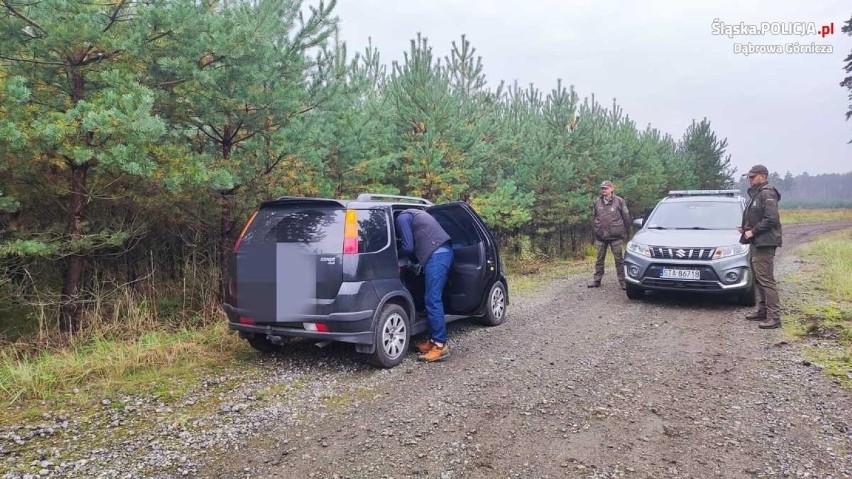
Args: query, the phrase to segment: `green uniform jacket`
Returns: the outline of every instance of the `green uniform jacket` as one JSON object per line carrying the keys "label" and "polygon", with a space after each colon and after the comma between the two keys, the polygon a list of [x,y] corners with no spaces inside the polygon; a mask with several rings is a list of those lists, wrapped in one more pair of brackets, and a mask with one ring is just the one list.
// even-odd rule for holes
{"label": "green uniform jacket", "polygon": [[750,187],[748,191],[750,200],[744,213],[742,226],[744,231],[750,230],[754,233],[750,243],[757,247],[782,247],[782,227],[777,206],[781,196],[775,187],[771,186],[768,182]]}
{"label": "green uniform jacket", "polygon": [[606,203],[602,194],[593,203],[594,229],[595,239],[602,241],[613,241],[626,239],[630,222],[629,212],[625,201],[614,193],[610,202]]}

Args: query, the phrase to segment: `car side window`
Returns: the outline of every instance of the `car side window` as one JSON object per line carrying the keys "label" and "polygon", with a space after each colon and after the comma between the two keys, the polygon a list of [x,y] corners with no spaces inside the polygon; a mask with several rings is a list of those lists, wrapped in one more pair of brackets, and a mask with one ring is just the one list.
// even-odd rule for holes
{"label": "car side window", "polygon": [[358,253],[370,253],[379,251],[388,245],[389,239],[389,232],[387,214],[383,209],[373,209],[369,210],[357,210],[358,224],[358,232],[359,236],[358,249]]}

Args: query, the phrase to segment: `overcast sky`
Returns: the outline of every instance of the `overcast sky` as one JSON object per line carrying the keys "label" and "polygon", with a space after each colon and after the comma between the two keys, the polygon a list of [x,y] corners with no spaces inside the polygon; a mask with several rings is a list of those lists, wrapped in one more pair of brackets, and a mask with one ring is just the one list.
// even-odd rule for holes
{"label": "overcast sky", "polygon": [[[840,33],[841,25],[852,16],[852,1],[832,0],[804,2],[800,0],[758,1],[729,0],[699,1],[680,0],[581,2],[558,0],[422,0],[418,2],[399,2],[395,0],[339,0],[336,11],[341,20],[342,36],[351,51],[362,51],[370,37],[387,65],[401,58],[418,31],[428,38],[436,57],[448,55],[452,41],[465,34],[482,59],[490,87],[501,81],[534,84],[545,92],[555,87],[557,78],[574,85],[582,97],[594,93],[600,102],[608,105],[614,97],[640,129],[649,124],[679,139],[692,119],[708,118],[719,138],[727,138],[733,165],[742,173],[755,163],[764,163],[771,171],[814,174],[852,172],[852,121],[844,121],[849,106],[848,91],[838,85],[845,75],[842,60],[852,51],[852,37]],[[716,18],[729,25],[769,22],[814,22],[818,27],[834,22],[834,36],[713,36],[712,25]],[[767,54],[746,56],[734,53],[734,44],[815,44],[833,46],[834,54]]]}

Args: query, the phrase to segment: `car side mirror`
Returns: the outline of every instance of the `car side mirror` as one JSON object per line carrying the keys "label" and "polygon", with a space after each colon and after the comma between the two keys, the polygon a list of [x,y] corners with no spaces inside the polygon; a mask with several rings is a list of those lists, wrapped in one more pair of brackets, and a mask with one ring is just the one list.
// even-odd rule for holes
{"label": "car side mirror", "polygon": [[642,226],[644,222],[644,219],[642,218],[636,218],[638,219],[634,219],[632,223],[635,228],[640,229]]}

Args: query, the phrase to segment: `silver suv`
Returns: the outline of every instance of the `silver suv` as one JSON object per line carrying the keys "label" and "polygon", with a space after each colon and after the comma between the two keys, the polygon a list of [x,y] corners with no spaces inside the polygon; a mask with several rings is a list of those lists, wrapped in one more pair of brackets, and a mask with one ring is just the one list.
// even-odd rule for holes
{"label": "silver suv", "polygon": [[736,229],[741,223],[746,201],[738,190],[684,190],[670,192],[668,196],[660,201],[645,221],[637,219],[632,223],[639,229],[627,246],[625,259],[626,295],[632,299],[641,299],[647,290],[701,292],[734,296],[740,304],[752,306],[755,302],[754,284],[749,265],[749,246],[738,243],[740,235]]}

